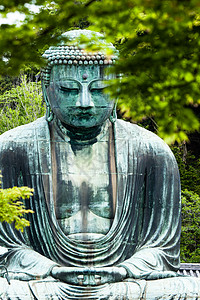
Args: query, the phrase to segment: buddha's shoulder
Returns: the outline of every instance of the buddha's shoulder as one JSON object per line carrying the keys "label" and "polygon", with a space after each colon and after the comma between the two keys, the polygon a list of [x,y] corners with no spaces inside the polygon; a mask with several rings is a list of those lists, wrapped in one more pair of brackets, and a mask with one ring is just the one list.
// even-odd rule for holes
{"label": "buddha's shoulder", "polygon": [[47,127],[47,123],[44,116],[30,123],[23,125],[17,127],[7,131],[1,135],[0,136],[0,143],[19,142],[26,142],[31,139],[32,141],[35,134],[37,132],[41,134],[45,132]]}
{"label": "buddha's shoulder", "polygon": [[148,130],[142,127],[132,123],[121,120],[117,120],[116,124],[117,130],[117,139],[127,139],[131,142],[132,140],[133,144],[136,141],[142,145],[146,148],[150,148],[151,147],[156,151],[160,152],[160,151],[172,153],[169,147],[159,136]]}
{"label": "buddha's shoulder", "polygon": [[157,136],[157,135],[150,131],[144,128],[133,123],[128,122],[123,120],[117,120],[116,125],[118,129],[118,130],[122,136],[129,136],[129,134],[131,139],[131,137],[133,138],[142,136],[143,139],[155,139],[161,141],[163,140]]}

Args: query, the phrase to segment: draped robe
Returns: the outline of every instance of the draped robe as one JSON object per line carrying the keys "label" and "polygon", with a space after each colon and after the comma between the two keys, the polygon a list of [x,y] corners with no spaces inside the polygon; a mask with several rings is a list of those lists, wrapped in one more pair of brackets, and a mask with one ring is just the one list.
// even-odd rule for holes
{"label": "draped robe", "polygon": [[[108,299],[112,289],[108,289],[106,284],[95,287],[84,287],[72,286],[53,279],[49,276],[51,269],[56,265],[75,267],[91,266],[96,267],[123,266],[127,271],[129,278],[142,279],[155,279],[164,275],[167,270],[176,271],[179,265],[180,214],[181,210],[179,173],[175,159],[169,148],[159,137],[143,128],[117,119],[113,126],[115,145],[115,156],[117,172],[117,193],[116,210],[112,226],[105,236],[95,241],[75,241],[68,238],[59,227],[54,210],[50,139],[48,123],[43,117],[30,124],[21,126],[5,133],[0,138],[0,168],[2,172],[3,188],[25,185],[34,188],[34,195],[31,199],[26,201],[26,206],[36,212],[27,216],[31,223],[30,227],[25,229],[24,233],[15,230],[13,226],[4,223],[0,225],[0,244],[6,252],[1,255],[0,263],[5,264],[10,274],[14,276],[15,288],[19,289],[22,281],[16,281],[16,273],[24,274],[24,280],[29,281],[30,294],[37,298],[38,290],[45,295],[43,299],[57,295],[55,299],[67,299],[67,295],[79,299]],[[125,296],[127,292],[124,283],[118,283],[114,290],[120,295]],[[23,289],[28,289],[23,281]]]}

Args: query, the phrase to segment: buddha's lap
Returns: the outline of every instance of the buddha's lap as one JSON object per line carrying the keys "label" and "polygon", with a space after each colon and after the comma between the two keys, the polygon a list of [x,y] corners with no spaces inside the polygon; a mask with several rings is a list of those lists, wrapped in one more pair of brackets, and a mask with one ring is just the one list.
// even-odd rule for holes
{"label": "buddha's lap", "polygon": [[38,280],[26,282],[15,280],[11,280],[10,286],[5,278],[0,278],[0,299],[22,299],[20,300],[36,299],[40,300],[47,299],[108,299],[116,300],[125,299],[160,299],[175,299],[172,297],[184,297],[184,299],[200,299],[200,279],[191,277],[178,277],[176,278],[171,278],[147,281],[145,280],[135,280],[131,279],[123,282],[101,285],[94,287],[73,286],[53,279]]}

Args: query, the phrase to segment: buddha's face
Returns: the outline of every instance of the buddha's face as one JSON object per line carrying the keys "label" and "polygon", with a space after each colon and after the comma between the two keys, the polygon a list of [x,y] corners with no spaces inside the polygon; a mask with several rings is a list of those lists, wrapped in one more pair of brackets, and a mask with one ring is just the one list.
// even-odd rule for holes
{"label": "buddha's face", "polygon": [[108,95],[103,91],[106,86],[106,80],[110,79],[113,75],[107,75],[103,74],[103,68],[95,65],[80,66],[56,65],[52,68],[49,86],[47,88],[47,94],[52,110],[56,116],[62,123],[72,127],[83,128],[90,128],[102,125],[109,117],[113,111],[114,102],[110,100]]}

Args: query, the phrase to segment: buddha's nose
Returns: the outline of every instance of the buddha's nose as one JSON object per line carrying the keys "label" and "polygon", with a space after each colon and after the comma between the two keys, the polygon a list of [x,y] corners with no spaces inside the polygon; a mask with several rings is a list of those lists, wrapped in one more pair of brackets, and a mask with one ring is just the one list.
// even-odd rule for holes
{"label": "buddha's nose", "polygon": [[79,100],[76,102],[76,106],[83,107],[83,108],[94,107],[94,104],[91,98],[91,94],[89,90],[88,86],[83,86],[81,92]]}

